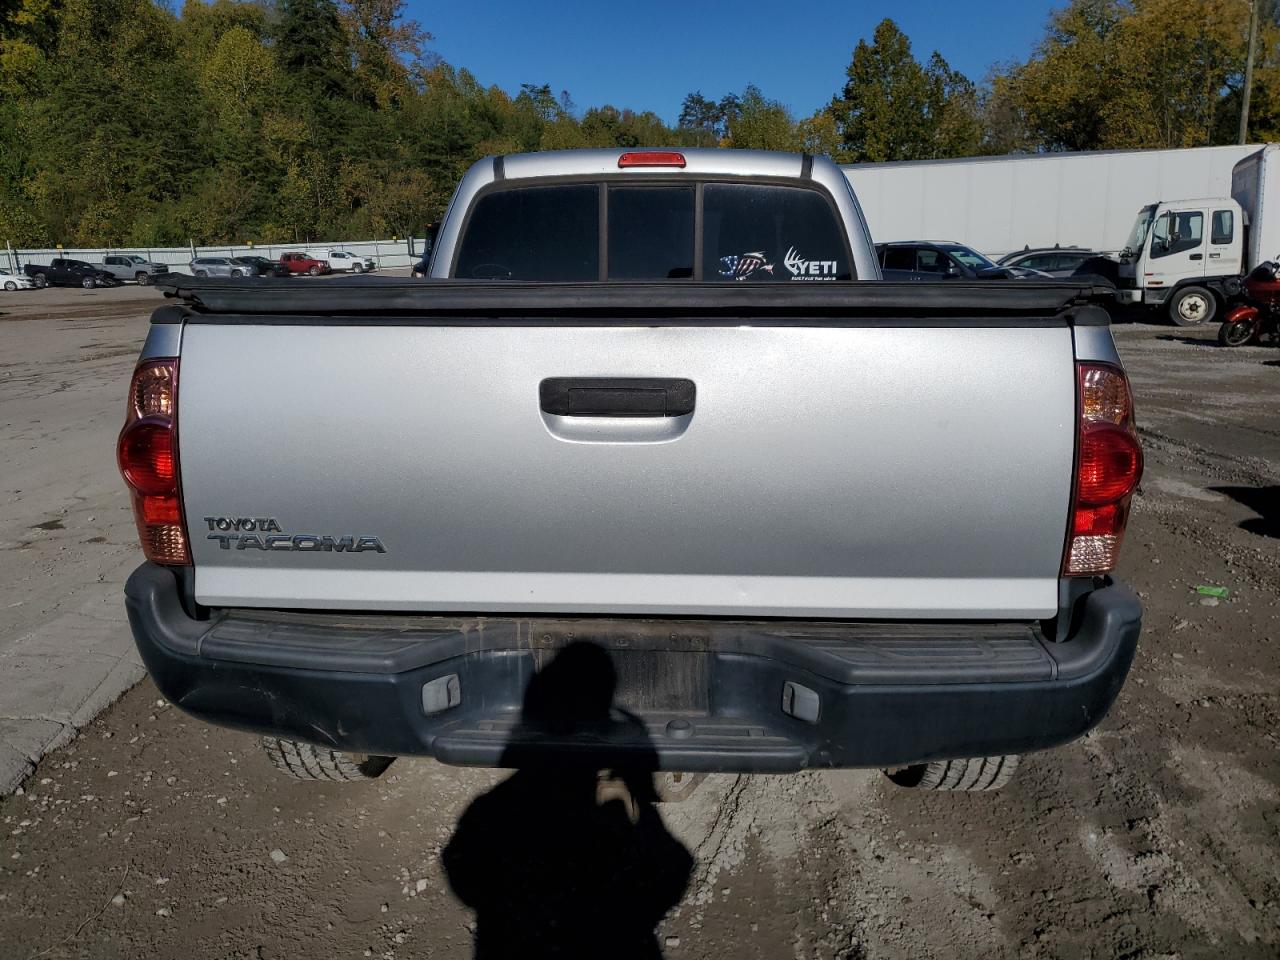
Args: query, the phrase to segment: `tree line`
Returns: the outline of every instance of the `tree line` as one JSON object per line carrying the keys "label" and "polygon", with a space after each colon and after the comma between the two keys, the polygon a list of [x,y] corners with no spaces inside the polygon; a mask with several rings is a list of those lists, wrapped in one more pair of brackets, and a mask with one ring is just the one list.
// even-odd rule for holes
{"label": "tree line", "polygon": [[[844,84],[814,115],[800,118],[754,85],[715,97],[690,92],[673,127],[654,113],[609,105],[580,108],[548,83],[527,83],[511,94],[429,54],[430,34],[404,15],[404,0],[188,0],[177,13],[152,0],[0,0],[0,237],[19,247],[52,244],[136,246],[246,241],[287,242],[418,233],[442,212],[462,171],[483,155],[576,147],[711,146],[808,151],[851,163],[1042,151],[1195,146],[1235,142],[1244,70],[1250,0],[1073,0],[1050,16],[1044,37],[1025,60],[995,66],[978,83],[952,68],[937,51],[920,58],[899,26],[887,19],[853,49]],[[1250,114],[1250,140],[1280,140],[1280,28],[1273,0],[1252,0],[1263,5]]]}

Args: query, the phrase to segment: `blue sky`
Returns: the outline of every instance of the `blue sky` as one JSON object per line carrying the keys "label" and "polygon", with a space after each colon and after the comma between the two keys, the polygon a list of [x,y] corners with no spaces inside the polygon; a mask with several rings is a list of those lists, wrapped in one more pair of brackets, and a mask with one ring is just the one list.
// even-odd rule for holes
{"label": "blue sky", "polygon": [[685,0],[631,0],[627,2],[472,0],[446,3],[408,0],[408,13],[436,37],[430,48],[450,63],[470,69],[482,83],[516,91],[522,82],[549,83],[556,92],[568,89],[579,109],[604,103],[654,111],[671,123],[677,118],[683,96],[694,89],[715,98],[753,82],[801,116],[814,112],[844,84],[844,71],[859,38],[869,38],[879,20],[891,16],[911,39],[916,57],[923,60],[935,49],[974,81],[981,81],[991,64],[1025,57],[1042,37],[1049,12],[1066,0],[982,0],[968,3],[914,0],[892,3],[851,0],[834,4],[813,0]]}

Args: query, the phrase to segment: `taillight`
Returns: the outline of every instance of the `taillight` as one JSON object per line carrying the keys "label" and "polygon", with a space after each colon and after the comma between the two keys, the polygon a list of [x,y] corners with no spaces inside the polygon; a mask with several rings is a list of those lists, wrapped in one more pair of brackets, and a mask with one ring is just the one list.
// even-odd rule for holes
{"label": "taillight", "polygon": [[131,383],[125,424],[118,439],[117,456],[120,471],[130,490],[141,545],[148,560],[159,564],[184,565],[191,562],[181,504],[176,425],[177,358],[166,358],[143,362],[136,368]]}
{"label": "taillight", "polygon": [[623,153],[618,160],[618,168],[641,167],[672,167],[683,168],[687,165],[683,153],[668,151],[638,151]]}
{"label": "taillight", "polygon": [[1118,367],[1099,363],[1081,363],[1077,364],[1078,416],[1076,469],[1073,487],[1072,517],[1063,567],[1064,576],[1096,575],[1111,571],[1116,565],[1129,511],[1130,499],[1142,475],[1143,457],[1135,426],[1132,398],[1127,378]]}

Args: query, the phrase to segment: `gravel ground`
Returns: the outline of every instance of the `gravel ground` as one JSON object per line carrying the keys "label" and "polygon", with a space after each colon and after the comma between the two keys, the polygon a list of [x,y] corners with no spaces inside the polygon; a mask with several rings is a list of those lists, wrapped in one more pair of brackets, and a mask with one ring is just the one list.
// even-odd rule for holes
{"label": "gravel ground", "polygon": [[[211,958],[467,956],[478,932],[488,945],[536,942],[552,928],[597,938],[599,955],[627,955],[627,935],[666,912],[650,945],[669,958],[1275,957],[1280,950],[1280,442],[1280,351],[1264,348],[1220,349],[1212,331],[1135,325],[1116,328],[1134,382],[1148,461],[1120,572],[1146,603],[1145,629],[1130,682],[1101,728],[1071,746],[1027,757],[1013,785],[994,795],[930,795],[895,788],[875,771],[707,778],[684,801],[637,809],[634,826],[620,803],[597,805],[597,786],[403,760],[371,786],[305,785],[278,780],[251,736],[205,726],[166,705],[146,680],[40,765],[19,794],[0,802],[0,957]],[[27,364],[79,354],[98,360],[59,364],[42,429],[77,448],[110,450],[119,401],[102,418],[64,407],[59,395],[120,395],[150,304],[135,291],[49,312],[3,300],[0,336],[4,361]],[[119,488],[86,520],[51,501],[77,546],[37,536],[15,548],[50,597],[89,578],[117,580],[132,561],[126,498]],[[115,481],[109,455],[50,460],[47,497],[55,502],[66,482],[105,486]],[[0,630],[19,629],[22,613],[6,608],[36,587],[12,577],[0,584]],[[1200,584],[1227,587],[1226,599],[1200,597]]]}

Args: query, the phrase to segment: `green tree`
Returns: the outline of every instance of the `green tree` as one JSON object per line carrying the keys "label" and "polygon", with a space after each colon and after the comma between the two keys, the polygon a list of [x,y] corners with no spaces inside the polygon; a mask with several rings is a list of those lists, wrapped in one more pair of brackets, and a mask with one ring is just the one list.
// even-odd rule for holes
{"label": "green tree", "polygon": [[854,50],[842,95],[833,100],[830,111],[840,129],[843,148],[849,158],[856,161],[906,160],[968,155],[980,149],[981,133],[974,85],[954,69],[935,51],[924,66],[913,56],[909,39],[890,18],[878,24],[870,44],[861,39]]}
{"label": "green tree", "polygon": [[788,110],[779,102],[766,98],[757,86],[749,84],[727,119],[727,144],[737,148],[791,151],[799,148],[800,140],[795,123]]}
{"label": "green tree", "polygon": [[[1075,0],[1051,16],[1047,34],[1027,61],[1001,70],[992,78],[988,125],[1001,140],[1034,149],[1069,150],[1156,147],[1186,147],[1233,141],[1248,16],[1247,0]],[[1267,116],[1269,81],[1264,62],[1258,86],[1263,118]],[[1274,46],[1262,48],[1264,60],[1273,56]]]}
{"label": "green tree", "polygon": [[306,91],[312,98],[352,98],[355,93],[355,81],[351,71],[347,36],[343,28],[338,9],[332,0],[277,0],[275,24],[272,33],[279,65],[291,77],[295,89]]}
{"label": "green tree", "polygon": [[738,110],[739,98],[731,93],[717,102],[704,97],[700,90],[687,95],[684,99],[676,127],[688,145],[715,147],[728,137],[728,119]]}
{"label": "green tree", "polygon": [[357,84],[374,104],[383,109],[402,102],[413,93],[411,68],[422,56],[423,46],[433,38],[414,21],[404,17],[405,0],[342,0],[340,18],[347,32]]}

